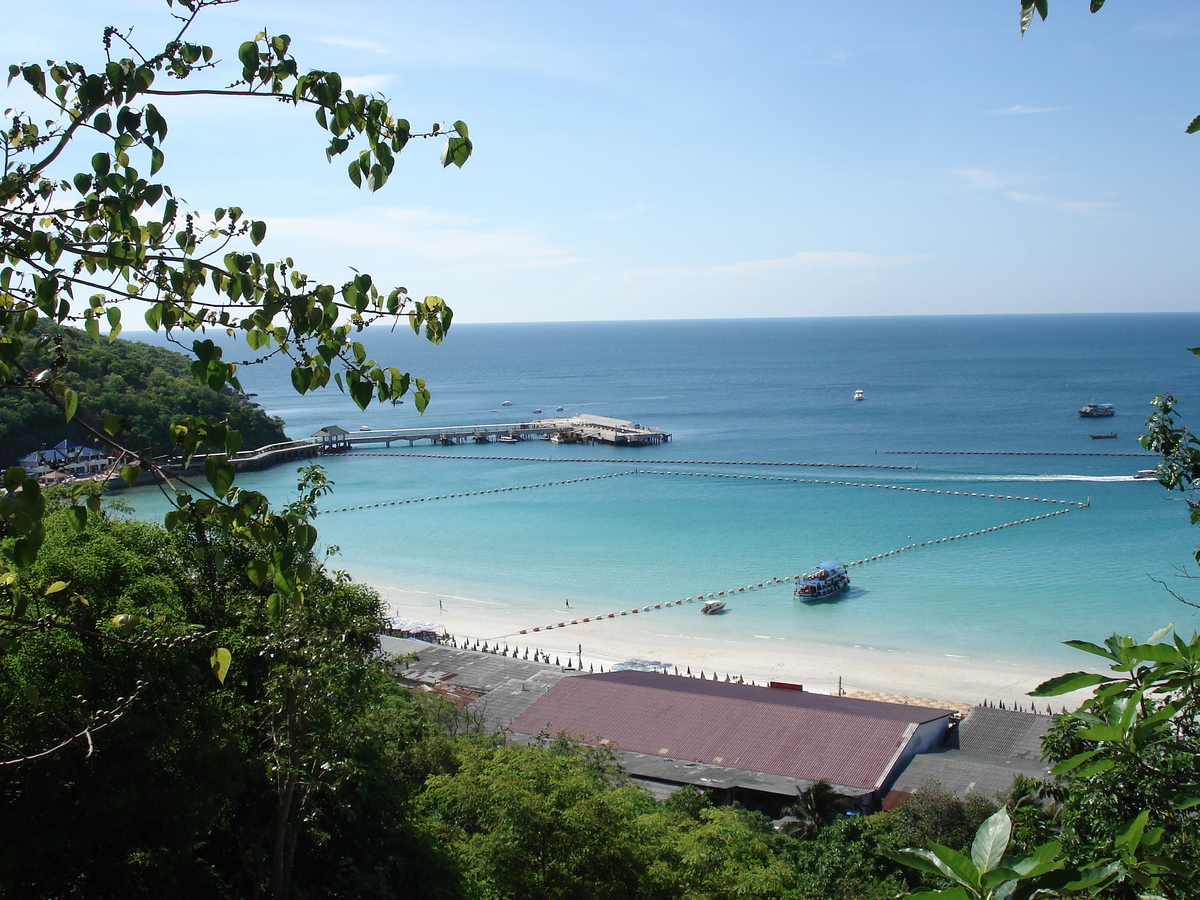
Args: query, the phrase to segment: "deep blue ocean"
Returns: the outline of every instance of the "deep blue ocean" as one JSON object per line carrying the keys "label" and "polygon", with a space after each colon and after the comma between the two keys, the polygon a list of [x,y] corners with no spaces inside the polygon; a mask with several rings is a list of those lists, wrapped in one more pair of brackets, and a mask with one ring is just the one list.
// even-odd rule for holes
{"label": "deep blue ocean", "polygon": [[[1135,442],[1155,395],[1173,392],[1188,426],[1200,408],[1200,361],[1185,348],[1200,343],[1200,313],[800,319],[486,325],[457,324],[436,348],[405,328],[372,330],[364,341],[374,357],[427,379],[434,400],[421,418],[410,403],[359,409],[335,388],[302,398],[291,389],[287,367],[273,363],[242,371],[243,386],[297,438],[334,423],[349,430],[525,421],[540,407],[548,415],[592,413],[630,420],[671,433],[671,442],[637,449],[532,442],[444,447],[395,445],[321,460],[337,488],[329,509],[530,485],[545,487],[324,514],[317,519],[323,541],[341,549],[334,562],[359,580],[446,595],[493,599],[528,614],[529,627],[557,619],[567,597],[573,609],[620,610],[790,577],[825,559],[855,561],[926,541],[918,547],[851,568],[852,588],[839,602],[804,606],[781,584],[738,596],[725,616],[677,615],[678,631],[802,637],[828,643],[1078,665],[1089,662],[1059,644],[1069,638],[1099,640],[1115,631],[1143,637],[1172,621],[1188,634],[1200,627],[1197,611],[1174,600],[1160,583],[1200,601],[1200,583],[1182,578],[1199,538],[1183,504],[1156,484],[1131,477],[1154,464]],[[238,478],[282,502],[295,495],[294,464]],[[153,490],[141,489],[124,494],[147,517],[162,511]],[[940,544],[928,542],[1062,510],[1061,514]],[[1113,418],[1084,419],[1077,410],[1090,401],[1115,404]],[[1084,509],[1044,501],[1091,502]]]}

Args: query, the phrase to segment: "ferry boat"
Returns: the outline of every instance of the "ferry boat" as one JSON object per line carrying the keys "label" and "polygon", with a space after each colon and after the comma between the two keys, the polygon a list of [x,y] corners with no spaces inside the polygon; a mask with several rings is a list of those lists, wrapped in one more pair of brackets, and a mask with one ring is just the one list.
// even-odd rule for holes
{"label": "ferry boat", "polygon": [[860,389],[854,391],[853,399],[856,401],[860,401],[864,399],[864,391]]}
{"label": "ferry boat", "polygon": [[1109,417],[1115,415],[1115,409],[1113,405],[1106,403],[1098,404],[1093,402],[1087,404],[1079,410],[1080,417]]}
{"label": "ferry boat", "polygon": [[806,601],[813,601],[837,595],[847,589],[850,583],[843,563],[831,560],[823,562],[802,577],[801,581],[795,592],[797,598]]}
{"label": "ferry boat", "polygon": [[725,601],[713,599],[705,601],[701,609],[702,614],[715,614],[723,611],[726,605]]}

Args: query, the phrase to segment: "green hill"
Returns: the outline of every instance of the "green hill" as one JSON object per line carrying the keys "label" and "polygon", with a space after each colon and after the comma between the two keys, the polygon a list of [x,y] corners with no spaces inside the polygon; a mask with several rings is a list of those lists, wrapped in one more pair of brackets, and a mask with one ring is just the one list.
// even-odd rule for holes
{"label": "green hill", "polygon": [[[180,417],[202,415],[225,421],[242,433],[244,450],[286,440],[281,419],[271,417],[233,394],[216,392],[195,382],[189,370],[189,359],[180,353],[142,343],[122,340],[98,344],[80,330],[61,328],[55,330],[68,361],[63,381],[78,392],[81,398],[75,419],[101,431],[105,415],[121,415],[130,425],[135,438],[121,437],[138,449],[166,450],[171,447],[170,424]],[[63,413],[30,388],[0,384],[0,464],[9,463],[26,453],[52,446],[65,438],[92,447],[91,437],[75,423],[65,423]],[[27,351],[20,359],[28,369],[45,366],[45,353],[36,358]]]}

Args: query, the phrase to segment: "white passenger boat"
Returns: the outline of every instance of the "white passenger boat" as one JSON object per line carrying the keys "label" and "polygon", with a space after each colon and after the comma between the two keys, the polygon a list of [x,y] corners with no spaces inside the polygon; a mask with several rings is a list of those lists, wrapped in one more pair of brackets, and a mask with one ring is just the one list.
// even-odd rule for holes
{"label": "white passenger boat", "polygon": [[853,398],[856,401],[862,401],[864,398],[864,391],[860,389],[855,390]]}
{"label": "white passenger boat", "polygon": [[847,589],[850,583],[843,563],[831,560],[823,562],[803,576],[795,592],[797,598],[806,601],[814,601],[837,595]]}
{"label": "white passenger boat", "polygon": [[724,600],[706,600],[701,608],[701,612],[705,614],[714,614],[724,611],[726,604]]}

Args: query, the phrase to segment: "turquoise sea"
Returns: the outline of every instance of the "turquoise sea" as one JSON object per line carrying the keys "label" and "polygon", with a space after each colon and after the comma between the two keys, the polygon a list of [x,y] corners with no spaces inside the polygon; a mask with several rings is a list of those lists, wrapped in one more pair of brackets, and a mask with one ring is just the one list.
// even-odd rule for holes
{"label": "turquoise sea", "polygon": [[[377,448],[321,460],[337,489],[327,508],[372,507],[319,516],[322,540],[341,549],[335,563],[361,581],[510,604],[532,626],[559,619],[567,597],[573,610],[616,611],[765,582],[770,586],[737,596],[724,616],[675,615],[679,634],[727,633],[815,639],[828,643],[1069,665],[1087,663],[1059,643],[1068,638],[1100,639],[1114,631],[1144,636],[1172,621],[1188,634],[1200,627],[1197,611],[1172,599],[1162,584],[1200,601],[1191,554],[1200,537],[1181,502],[1133,473],[1154,466],[1135,441],[1155,394],[1174,392],[1187,425],[1200,407],[1200,361],[1184,348],[1200,343],[1200,313],[743,320],[454,326],[443,346],[432,347],[405,328],[374,330],[365,341],[373,355],[428,379],[434,400],[423,418],[408,404],[359,410],[335,388],[302,398],[291,389],[286,367],[274,364],[243,370],[243,386],[297,438],[334,423],[347,429],[526,421],[538,407],[548,415],[591,413],[631,420],[672,433],[670,443],[642,448],[525,443]],[[922,542],[920,546],[851,568],[852,590],[838,602],[804,606],[771,579],[791,577],[823,559],[860,560]],[[295,465],[241,476],[242,483],[284,501],[295,494]],[[156,516],[163,506],[151,488],[125,493],[141,515]],[[1076,411],[1090,401],[1115,404],[1114,418],[1084,420]],[[1059,510],[1065,513],[977,535],[970,533]],[[376,507],[372,504],[465,493],[471,496]],[[545,485],[525,490],[475,493],[521,485]]]}

